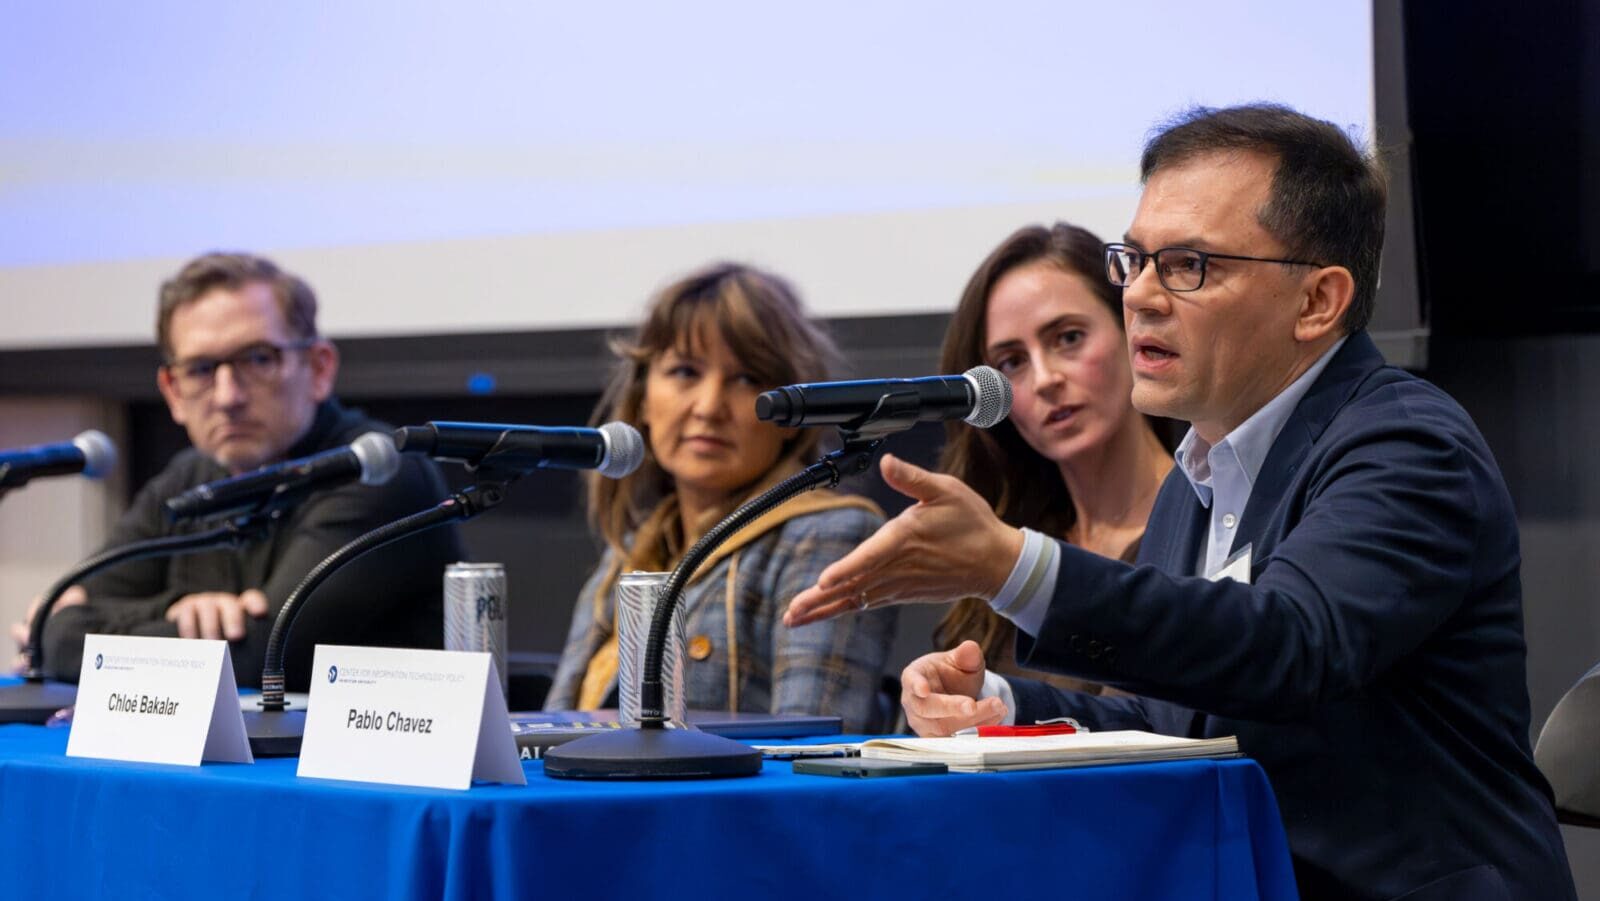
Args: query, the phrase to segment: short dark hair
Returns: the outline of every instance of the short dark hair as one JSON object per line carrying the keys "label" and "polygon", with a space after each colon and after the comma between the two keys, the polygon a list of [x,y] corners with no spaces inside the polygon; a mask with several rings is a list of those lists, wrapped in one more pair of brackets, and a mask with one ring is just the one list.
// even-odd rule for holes
{"label": "short dark hair", "polygon": [[1155,172],[1214,152],[1241,151],[1262,153],[1277,160],[1268,202],[1259,213],[1259,224],[1286,245],[1286,255],[1346,267],[1354,278],[1354,296],[1343,322],[1347,334],[1366,328],[1373,312],[1384,233],[1387,186],[1384,174],[1375,158],[1361,150],[1343,129],[1281,105],[1263,103],[1222,108],[1194,107],[1163,124],[1146,144],[1141,161],[1141,181],[1147,181]]}
{"label": "short dark hair", "polygon": [[271,289],[287,326],[294,337],[302,339],[318,338],[316,322],[317,301],[313,291],[304,280],[283,270],[266,258],[242,252],[211,252],[191,260],[174,276],[160,286],[157,325],[158,348],[165,359],[172,359],[171,320],[176,310],[218,288],[237,290],[249,284],[265,284]]}

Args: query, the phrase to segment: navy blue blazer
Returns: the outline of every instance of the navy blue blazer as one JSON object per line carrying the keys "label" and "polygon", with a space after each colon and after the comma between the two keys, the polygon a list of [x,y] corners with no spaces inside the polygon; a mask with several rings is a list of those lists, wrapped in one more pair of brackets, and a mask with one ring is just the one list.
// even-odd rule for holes
{"label": "navy blue blazer", "polygon": [[1186,478],[1174,469],[1159,493],[1134,567],[1065,545],[1055,595],[1038,636],[1019,636],[1018,663],[1115,685],[1140,697],[1093,697],[1012,678],[1020,721],[1070,714],[1097,728],[1136,728],[1197,737],[1237,735],[1242,751],[1261,763],[1276,791],[1304,898],[1393,899],[1572,899],[1575,895],[1549,788],[1530,755],[1517,521],[1502,476],[1479,432],[1460,406],[1433,385],[1385,365],[1369,336],[1357,332],[1341,347],[1287,421],[1265,460],[1236,533],[1234,549],[1252,545],[1251,585],[1193,577],[1209,518]]}

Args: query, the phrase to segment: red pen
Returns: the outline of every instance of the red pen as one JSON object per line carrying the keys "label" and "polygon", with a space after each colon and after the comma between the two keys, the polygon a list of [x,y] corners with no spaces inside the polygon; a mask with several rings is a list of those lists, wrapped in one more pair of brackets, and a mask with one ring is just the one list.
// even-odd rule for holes
{"label": "red pen", "polygon": [[1070,718],[1043,721],[1030,725],[987,725],[958,731],[955,735],[975,735],[979,737],[1018,737],[1069,734],[1085,731],[1076,721]]}

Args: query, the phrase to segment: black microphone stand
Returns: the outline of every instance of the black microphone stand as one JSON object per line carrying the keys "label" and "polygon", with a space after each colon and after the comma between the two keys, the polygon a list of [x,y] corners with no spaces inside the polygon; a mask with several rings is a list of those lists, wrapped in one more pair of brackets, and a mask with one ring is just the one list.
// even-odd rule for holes
{"label": "black microphone stand", "polygon": [[244,722],[254,756],[293,756],[299,753],[304,732],[305,710],[291,710],[285,698],[284,649],[289,630],[305,598],[338,569],[369,552],[409,536],[449,522],[468,520],[500,504],[510,483],[520,475],[480,469],[480,480],[474,485],[456,493],[435,506],[371,530],[341,547],[311,570],[287,598],[274,623],[265,652],[259,710],[244,711]]}
{"label": "black microphone stand", "polygon": [[641,722],[638,728],[607,731],[550,748],[544,756],[544,772],[551,777],[594,780],[716,778],[756,775],[761,769],[761,753],[738,741],[686,728],[669,729],[663,708],[662,659],[672,614],[684,587],[705,559],[735,533],[761,515],[799,494],[825,486],[834,488],[843,477],[865,472],[887,435],[909,428],[917,422],[918,397],[912,392],[892,392],[882,397],[872,412],[840,427],[844,446],[744,504],[706,533],[688,552],[667,579],[655,607],[642,670],[641,691]]}
{"label": "black microphone stand", "polygon": [[263,536],[268,525],[282,514],[283,506],[271,505],[262,509],[234,517],[220,527],[199,533],[149,539],[110,549],[80,563],[49,588],[31,622],[26,650],[27,664],[23,684],[0,688],[0,723],[46,723],[57,711],[75,704],[76,685],[44,679],[42,641],[45,623],[53,608],[68,588],[96,572],[127,561],[186,554],[223,547],[239,547]]}

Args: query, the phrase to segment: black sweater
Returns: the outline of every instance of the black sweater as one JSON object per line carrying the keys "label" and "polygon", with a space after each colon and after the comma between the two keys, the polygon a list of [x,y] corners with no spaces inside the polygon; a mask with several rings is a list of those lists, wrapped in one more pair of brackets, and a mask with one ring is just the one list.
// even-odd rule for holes
{"label": "black sweater", "polygon": [[[240,686],[258,686],[271,625],[290,593],[317,563],[354,538],[381,525],[432,506],[447,496],[445,483],[433,462],[407,454],[395,478],[380,487],[354,483],[313,494],[268,527],[266,537],[239,549],[226,548],[174,557],[127,562],[84,580],[90,603],[56,610],[47,623],[44,636],[45,669],[52,678],[77,681],[84,635],[94,633],[176,637],[176,625],[163,618],[170,604],[194,592],[261,590],[271,603],[267,617],[248,619],[246,637],[231,644],[232,663]],[[338,571],[303,601],[285,645],[285,670],[290,690],[305,691],[316,643],[436,648],[442,647],[442,570],[464,556],[454,524],[417,534],[366,555]],[[161,502],[189,488],[229,475],[222,467],[191,448],[180,453],[141,489],[111,533],[108,548],[151,538],[199,532],[211,524],[167,523]],[[347,444],[367,431],[391,429],[331,400],[320,405],[308,433],[286,454],[293,459]]]}

